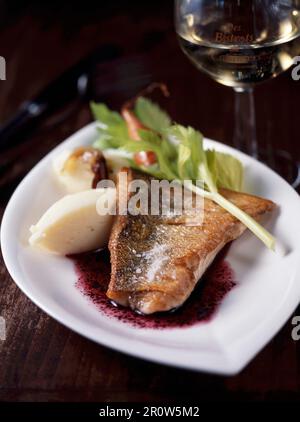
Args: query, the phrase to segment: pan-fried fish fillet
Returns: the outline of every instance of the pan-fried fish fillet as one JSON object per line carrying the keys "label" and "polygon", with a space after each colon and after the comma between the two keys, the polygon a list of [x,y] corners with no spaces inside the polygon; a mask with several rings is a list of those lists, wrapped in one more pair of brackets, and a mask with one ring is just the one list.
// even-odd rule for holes
{"label": "pan-fried fish fillet", "polygon": [[[109,247],[111,258],[111,278],[107,294],[108,298],[124,306],[130,306],[133,310],[146,314],[168,310],[181,306],[190,295],[198,281],[224,245],[240,236],[246,228],[233,216],[210,200],[204,199],[204,218],[202,224],[198,226],[190,226],[182,224],[173,224],[159,216],[148,216],[117,215],[110,238]],[[276,207],[274,203],[265,199],[224,189],[220,193],[243,210],[256,219]],[[130,177],[151,179],[147,176],[128,170]]]}

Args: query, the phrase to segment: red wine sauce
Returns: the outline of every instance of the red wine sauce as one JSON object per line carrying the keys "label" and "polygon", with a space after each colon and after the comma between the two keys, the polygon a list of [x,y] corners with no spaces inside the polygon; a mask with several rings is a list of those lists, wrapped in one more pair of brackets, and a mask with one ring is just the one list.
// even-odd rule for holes
{"label": "red wine sauce", "polygon": [[78,279],[76,285],[84,295],[88,297],[101,312],[107,316],[140,328],[170,328],[187,327],[200,322],[206,322],[211,319],[223,298],[236,284],[234,280],[234,273],[230,266],[224,259],[226,250],[219,254],[189,298],[182,306],[173,312],[163,313],[159,313],[147,316],[139,315],[130,309],[120,306],[116,307],[110,302],[105,293],[110,279],[110,269],[109,252],[106,250],[99,251],[69,256],[75,264],[75,268]]}

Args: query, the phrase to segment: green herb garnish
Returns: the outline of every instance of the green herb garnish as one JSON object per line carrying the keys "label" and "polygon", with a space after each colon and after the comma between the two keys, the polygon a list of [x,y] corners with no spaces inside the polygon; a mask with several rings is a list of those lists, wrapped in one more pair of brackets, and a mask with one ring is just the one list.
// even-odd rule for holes
{"label": "green herb garnish", "polygon": [[[211,150],[204,150],[202,133],[190,127],[186,127],[176,124],[172,124],[169,115],[148,99],[141,97],[136,102],[134,111],[136,115],[145,126],[151,130],[139,130],[140,142],[129,138],[126,124],[121,115],[108,109],[105,105],[92,103],[91,107],[94,115],[99,124],[99,138],[93,145],[101,150],[114,149],[120,151],[120,156],[124,158],[124,152],[132,154],[132,159],[129,159],[129,165],[160,179],[176,180],[182,183],[186,180],[191,180],[189,187],[192,191],[215,202],[239,220],[249,229],[270,249],[275,249],[275,238],[254,219],[220,194],[219,188],[225,188],[240,191],[243,185],[243,167],[240,161],[231,155]],[[152,151],[156,154],[157,160],[155,164],[146,167],[135,163],[133,159],[133,154],[142,151]],[[201,180],[204,184],[203,189],[196,186],[196,180]]]}
{"label": "green herb garnish", "polygon": [[139,97],[135,104],[134,111],[139,120],[143,123],[144,126],[155,131],[160,132],[167,128],[171,125],[171,120],[168,114],[164,111],[156,104],[150,100],[143,97]]}

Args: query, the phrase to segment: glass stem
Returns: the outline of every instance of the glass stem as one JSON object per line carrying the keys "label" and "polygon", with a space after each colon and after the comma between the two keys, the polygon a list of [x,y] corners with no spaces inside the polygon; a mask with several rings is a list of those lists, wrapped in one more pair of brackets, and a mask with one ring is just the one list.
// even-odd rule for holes
{"label": "glass stem", "polygon": [[234,144],[234,147],[258,159],[258,150],[256,134],[256,125],[255,108],[253,90],[252,86],[245,88],[234,88],[235,94],[235,124],[233,140]]}

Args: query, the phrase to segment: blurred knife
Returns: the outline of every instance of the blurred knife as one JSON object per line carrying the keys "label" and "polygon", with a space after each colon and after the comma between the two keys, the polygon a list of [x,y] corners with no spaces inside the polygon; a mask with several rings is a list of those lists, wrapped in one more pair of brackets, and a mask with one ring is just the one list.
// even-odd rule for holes
{"label": "blurred knife", "polygon": [[31,100],[24,102],[14,116],[0,127],[0,150],[2,151],[14,145],[19,142],[19,135],[36,121],[44,114],[57,108],[77,97],[85,97],[88,91],[91,78],[91,74],[97,64],[113,60],[121,56],[121,51],[119,47],[114,45],[105,45],[87,57],[82,60],[73,67],[65,72],[55,80],[48,85],[37,97]]}

